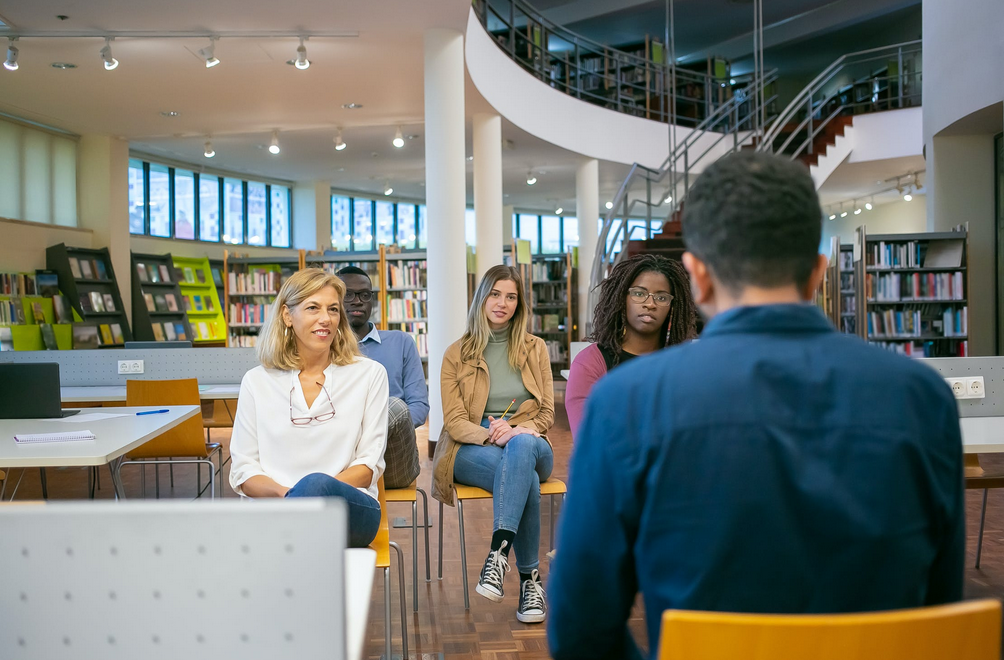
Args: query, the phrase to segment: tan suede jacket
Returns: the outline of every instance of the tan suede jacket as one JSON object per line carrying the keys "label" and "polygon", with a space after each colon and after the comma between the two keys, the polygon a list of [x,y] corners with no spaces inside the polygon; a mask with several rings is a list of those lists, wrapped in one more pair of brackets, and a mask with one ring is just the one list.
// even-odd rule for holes
{"label": "tan suede jacket", "polygon": [[[480,426],[485,410],[490,387],[490,376],[484,359],[461,361],[461,342],[457,341],[448,348],[444,356],[441,374],[441,385],[444,425],[434,454],[432,493],[435,499],[454,506],[453,482],[455,457],[461,443],[485,445],[488,441],[488,430]],[[554,420],[554,402],[551,367],[545,341],[527,333],[519,364],[524,385],[531,395],[507,420],[514,426],[520,425],[534,428],[545,437]]]}

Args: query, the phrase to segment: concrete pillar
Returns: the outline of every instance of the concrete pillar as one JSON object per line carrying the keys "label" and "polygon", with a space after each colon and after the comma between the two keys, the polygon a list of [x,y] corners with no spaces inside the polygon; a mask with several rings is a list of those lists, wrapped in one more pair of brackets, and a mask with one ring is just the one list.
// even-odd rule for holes
{"label": "concrete pillar", "polygon": [[476,234],[477,276],[478,282],[489,268],[502,263],[503,228],[502,181],[501,116],[477,112],[473,117],[474,208],[476,220]]}
{"label": "concrete pillar", "polygon": [[132,270],[130,252],[128,183],[129,150],[127,141],[104,135],[82,135],[79,145],[78,158],[79,226],[93,231],[92,246],[96,248],[108,247],[127,318],[131,318],[131,280]]}
{"label": "concrete pillar", "polygon": [[578,167],[576,173],[576,208],[579,236],[578,299],[579,311],[578,336],[580,340],[589,334],[591,327],[591,320],[593,311],[589,296],[591,275],[598,238],[599,206],[598,181],[598,161],[594,159],[583,161]]}
{"label": "concrete pillar", "polygon": [[465,73],[463,35],[457,29],[428,29],[424,36],[424,64],[426,199],[428,218],[427,278],[429,329],[429,379],[430,401],[429,436],[432,441],[438,440],[443,421],[440,375],[444,353],[448,346],[460,338],[465,329],[467,292],[465,228],[466,191],[465,156]]}
{"label": "concrete pillar", "polygon": [[299,182],[293,187],[292,246],[299,249],[324,251],[331,248],[331,209],[330,200],[331,194],[330,183],[326,181]]}

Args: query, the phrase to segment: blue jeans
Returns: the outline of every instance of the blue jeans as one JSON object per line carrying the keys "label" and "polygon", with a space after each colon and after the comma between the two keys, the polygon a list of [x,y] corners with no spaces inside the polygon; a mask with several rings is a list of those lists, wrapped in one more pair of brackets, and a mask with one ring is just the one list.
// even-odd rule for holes
{"label": "blue jeans", "polygon": [[[510,439],[506,446],[464,444],[458,450],[454,466],[454,478],[458,483],[477,487],[493,492],[494,530],[504,529],[516,533],[513,545],[516,553],[517,567],[520,572],[527,573],[539,566],[540,514],[540,483],[550,476],[553,466],[553,453],[546,439],[529,434],[519,434]],[[486,419],[481,425],[487,429],[488,423]]]}
{"label": "blue jeans", "polygon": [[358,548],[367,547],[374,539],[379,528],[381,513],[379,502],[367,494],[350,485],[340,481],[326,474],[312,473],[302,478],[286,493],[286,497],[339,497],[345,500],[348,506],[349,547]]}

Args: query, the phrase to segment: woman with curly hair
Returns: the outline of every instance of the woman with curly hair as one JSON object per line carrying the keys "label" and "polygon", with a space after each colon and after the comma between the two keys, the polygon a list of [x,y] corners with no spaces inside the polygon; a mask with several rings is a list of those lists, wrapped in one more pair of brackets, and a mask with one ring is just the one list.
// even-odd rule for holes
{"label": "woman with curly hair", "polygon": [[611,369],[629,359],[689,340],[696,335],[697,310],[690,291],[688,275],[679,262],[659,255],[639,254],[618,264],[601,284],[601,294],[593,315],[593,333],[586,339],[594,343],[579,353],[571,365],[565,397],[565,405],[574,442],[583,415],[586,400],[594,384]]}

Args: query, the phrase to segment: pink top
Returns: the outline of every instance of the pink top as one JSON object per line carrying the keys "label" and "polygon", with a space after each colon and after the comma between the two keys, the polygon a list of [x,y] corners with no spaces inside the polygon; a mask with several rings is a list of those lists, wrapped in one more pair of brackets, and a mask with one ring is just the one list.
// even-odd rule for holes
{"label": "pink top", "polygon": [[607,373],[606,363],[598,345],[594,343],[579,352],[571,365],[565,393],[565,406],[574,443],[580,425],[583,417],[586,401],[595,383]]}

